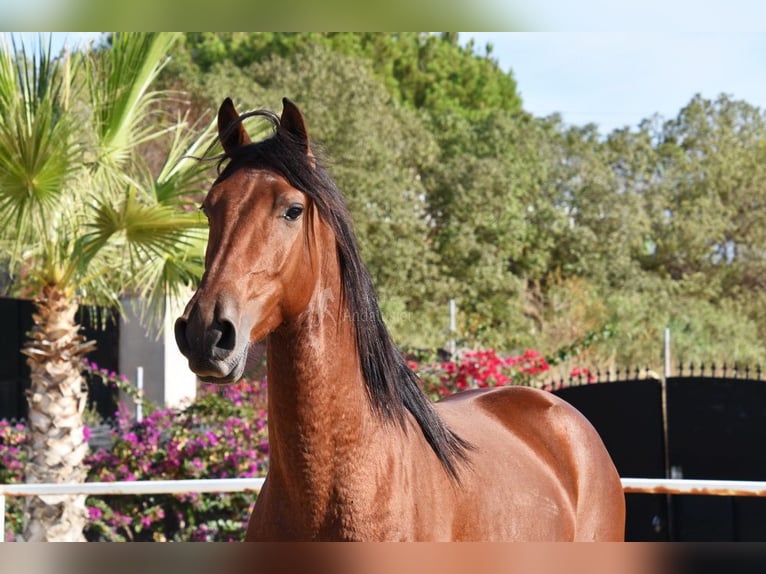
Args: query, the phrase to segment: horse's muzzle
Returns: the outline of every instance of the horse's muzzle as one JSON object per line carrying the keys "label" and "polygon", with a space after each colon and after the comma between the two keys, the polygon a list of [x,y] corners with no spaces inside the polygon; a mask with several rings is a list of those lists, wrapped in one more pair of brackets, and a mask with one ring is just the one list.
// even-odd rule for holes
{"label": "horse's muzzle", "polygon": [[180,351],[188,360],[190,369],[204,382],[225,383],[235,382],[241,378],[244,372],[247,356],[248,344],[238,345],[237,329],[232,321],[225,319],[215,319],[208,325],[204,325],[199,313],[193,311],[188,318],[184,315],[176,320],[174,331],[177,344]]}

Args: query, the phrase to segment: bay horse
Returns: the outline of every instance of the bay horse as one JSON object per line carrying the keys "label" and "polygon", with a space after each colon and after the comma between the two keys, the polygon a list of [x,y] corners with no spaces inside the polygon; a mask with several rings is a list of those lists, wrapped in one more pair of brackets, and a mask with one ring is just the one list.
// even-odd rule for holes
{"label": "bay horse", "polygon": [[[218,175],[201,206],[210,223],[202,282],[175,324],[175,338],[192,371],[203,381],[227,385],[243,377],[250,344],[267,338],[269,471],[248,523],[246,540],[494,541],[622,540],[624,533],[624,496],[618,474],[596,431],[576,409],[549,393],[525,387],[505,387],[460,393],[432,405],[384,325],[369,273],[362,262],[344,199],[310,146],[306,123],[298,107],[285,97],[281,116],[264,109],[239,115],[228,97],[218,109],[218,137],[224,149]],[[273,123],[273,135],[253,143],[241,123],[254,115]]]}

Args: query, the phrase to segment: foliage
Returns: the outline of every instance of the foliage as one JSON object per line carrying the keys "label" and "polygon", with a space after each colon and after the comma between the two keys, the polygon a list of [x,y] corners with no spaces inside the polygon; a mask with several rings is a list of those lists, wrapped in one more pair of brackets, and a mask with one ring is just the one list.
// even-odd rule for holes
{"label": "foliage", "polygon": [[[220,394],[208,390],[184,411],[157,409],[140,423],[132,422],[122,413],[111,450],[94,453],[88,458],[90,481],[151,480],[243,477],[262,476],[267,470],[268,444],[266,434],[263,386],[242,384],[226,389]],[[150,541],[183,540],[228,540],[240,538],[243,525],[247,519],[254,496],[246,493],[216,494],[117,496],[89,499],[91,522],[86,534],[90,539]]]}
{"label": "foliage", "polygon": [[493,346],[506,349],[528,346],[530,342],[524,335],[526,328],[524,317],[525,270],[537,267],[535,252],[527,248],[537,232],[529,216],[530,210],[544,167],[538,155],[538,132],[531,117],[521,114],[513,116],[500,111],[486,114],[482,119],[470,121],[452,113],[434,114],[431,119],[431,129],[436,135],[440,155],[423,170],[431,225],[430,242],[439,260],[441,292],[435,289],[444,305],[449,298],[456,298],[462,319],[459,329],[462,341],[469,346]]}
{"label": "foliage", "polygon": [[[27,437],[26,426],[22,423],[13,424],[0,418],[0,484],[11,484],[24,482],[24,469],[29,456],[26,447]],[[23,517],[23,500],[19,497],[8,497],[6,501],[5,516],[5,540],[10,541],[15,540],[15,536],[21,533]]]}
{"label": "foliage", "polygon": [[[87,481],[172,480],[177,479],[243,477],[262,476],[268,468],[268,448],[265,407],[265,383],[243,383],[221,390],[204,390],[187,409],[155,409],[141,422],[133,421],[124,406],[120,411],[116,428],[112,433],[112,447],[91,453],[86,461],[89,466]],[[246,493],[208,494],[88,497],[89,520],[85,536],[90,540],[125,541],[221,541],[240,539],[256,495]],[[22,482],[27,428],[22,424],[12,425],[0,420],[0,483]],[[21,528],[22,499],[10,498],[6,525],[10,541]],[[86,438],[91,434],[86,426]]]}
{"label": "foliage", "polygon": [[243,70],[254,64],[275,57],[287,61],[306,57],[305,50],[319,46],[334,53],[363,62],[396,100],[408,107],[431,110],[448,110],[465,115],[472,115],[487,110],[519,111],[521,103],[512,74],[501,70],[491,55],[491,47],[485,47],[485,54],[478,54],[473,43],[461,45],[455,32],[438,34],[409,32],[397,33],[218,33],[186,33],[184,43],[178,46],[176,54],[178,60],[174,72],[192,81],[203,76],[225,61]]}
{"label": "foliage", "polygon": [[549,371],[550,367],[545,358],[537,351],[529,349],[519,356],[500,356],[493,349],[465,351],[455,359],[429,364],[420,364],[412,360],[408,363],[419,375],[424,391],[434,400],[465,390],[510,385],[531,385],[537,376]]}
{"label": "foliage", "polygon": [[[86,359],[82,359],[83,374],[89,375],[90,380],[96,381],[114,391],[118,391],[123,397],[128,398],[135,404],[141,404],[144,413],[151,414],[157,407],[152,401],[148,400],[141,390],[139,390],[135,384],[131,383],[125,375],[117,373],[105,368],[101,368],[96,362]],[[96,406],[94,403],[93,410],[88,412],[97,423],[100,419],[100,415],[96,411]]]}
{"label": "foliage", "polygon": [[[719,296],[738,295],[744,290],[762,290],[764,284],[762,255],[766,240],[763,230],[764,205],[761,192],[766,181],[766,112],[742,102],[722,96],[713,102],[697,96],[679,113],[678,117],[665,123],[661,132],[657,153],[663,167],[663,177],[651,190],[653,222],[652,231],[653,252],[645,264],[655,267],[660,266],[675,280],[692,280]],[[702,277],[711,275],[718,276],[713,284]]]}
{"label": "foliage", "polygon": [[[154,320],[164,308],[164,297],[199,278],[204,227],[198,214],[184,208],[198,187],[203,169],[197,162],[180,158],[196,152],[209,135],[182,117],[172,116],[161,106],[176,96],[151,86],[164,65],[175,34],[112,34],[109,45],[60,57],[43,48],[30,54],[23,45],[14,50],[0,50],[0,204],[4,225],[0,226],[0,247],[13,279],[10,288],[11,294],[35,297],[43,286],[55,286],[80,303],[119,308],[119,296],[126,292],[141,292]],[[153,171],[146,162],[142,152],[161,141],[164,153]]]}
{"label": "foliage", "polygon": [[[407,347],[445,346],[448,300],[458,300],[458,341],[469,346],[491,346],[507,350],[527,348],[564,349],[612,324],[611,336],[594,340],[576,361],[604,369],[627,364],[659,364],[663,330],[670,326],[678,358],[756,362],[763,360],[766,325],[764,206],[760,192],[765,185],[766,122],[763,110],[723,95],[711,101],[696,95],[673,119],[650,117],[637,126],[602,135],[594,125],[567,126],[556,116],[536,119],[520,110],[518,94],[488,55],[475,54],[475,47],[458,47],[450,35],[402,34],[232,34],[188,34],[178,53],[199,73],[191,85],[212,105],[230,92],[255,106],[274,101],[283,94],[300,93],[309,118],[318,117],[314,135],[331,154],[341,189],[350,196],[364,255],[371,267],[395,339]],[[413,170],[426,202],[416,211],[426,229],[392,209],[389,215],[409,224],[389,234],[376,225],[371,205],[399,200],[402,187],[384,180],[394,164]],[[401,139],[406,151],[380,162],[367,161],[354,177],[345,178],[344,166],[358,166],[360,153],[383,157],[376,139],[402,138],[402,133],[366,127],[400,105],[419,111],[418,122],[400,111],[403,122],[416,128],[414,139]],[[346,91],[354,93],[353,122],[347,122]],[[472,88],[474,80],[487,86],[487,92]],[[503,92],[504,105],[488,94]],[[407,161],[413,150],[422,152],[416,161]],[[441,81],[454,73],[461,81]],[[359,83],[346,70],[357,69]],[[264,86],[275,96],[262,97]]]}

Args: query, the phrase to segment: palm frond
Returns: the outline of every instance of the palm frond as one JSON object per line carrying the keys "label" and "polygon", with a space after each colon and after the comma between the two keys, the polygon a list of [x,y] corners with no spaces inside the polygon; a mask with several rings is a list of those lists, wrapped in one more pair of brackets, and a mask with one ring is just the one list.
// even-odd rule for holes
{"label": "palm frond", "polygon": [[110,242],[116,242],[125,246],[127,250],[126,254],[131,258],[131,264],[142,262],[155,256],[162,258],[178,244],[186,241],[185,236],[187,229],[201,229],[205,225],[198,213],[182,211],[172,206],[156,204],[150,205],[140,202],[134,189],[126,189],[122,203],[117,205],[105,200],[98,200],[93,207],[93,216],[86,224],[88,231],[80,238],[79,250],[82,254],[81,265],[87,266],[99,251]]}
{"label": "palm frond", "polygon": [[[216,121],[211,122],[203,129],[199,130],[194,126],[189,126],[187,120],[179,118],[176,122],[166,159],[153,185],[153,195],[160,204],[181,203],[187,198],[197,193],[204,191],[203,187],[208,183],[207,173],[211,166],[204,156],[215,137],[216,129]],[[200,133],[195,138],[194,133]]]}
{"label": "palm frond", "polygon": [[[200,191],[208,164],[196,160],[212,137],[212,127],[202,130],[182,118],[172,118],[157,111],[169,93],[154,91],[151,85],[162,67],[175,34],[112,34],[111,45],[70,59],[53,57],[49,47],[33,53],[19,47],[0,49],[0,245],[2,259],[15,261],[13,289],[31,292],[44,284],[61,286],[87,304],[119,308],[120,295],[131,293],[145,295],[146,320],[156,324],[168,295],[177,295],[200,279],[207,223],[197,210],[189,208],[190,199]],[[157,178],[138,155],[139,145],[159,137],[167,158]],[[77,86],[89,88],[79,93]]]}
{"label": "palm frond", "polygon": [[139,295],[140,317],[142,322],[151,326],[157,332],[161,332],[163,325],[163,319],[168,302],[186,300],[192,288],[196,285],[204,270],[204,252],[206,241],[206,233],[195,230],[191,230],[183,242],[179,242],[175,249],[164,258],[154,258],[140,269],[133,278],[134,291]]}
{"label": "palm frond", "polygon": [[155,123],[147,120],[155,112],[152,107],[162,94],[151,89],[151,85],[167,61],[167,53],[179,35],[171,33],[114,33],[108,54],[95,52],[88,61],[91,99],[93,106],[94,129],[97,135],[99,151],[97,161],[97,168],[117,170],[128,161],[136,147],[159,136]]}
{"label": "palm frond", "polygon": [[23,44],[9,49],[7,43],[0,52],[0,181],[0,209],[4,225],[0,226],[0,236],[7,238],[12,232],[15,243],[12,259],[16,260],[25,242],[57,241],[55,221],[66,215],[68,185],[78,168],[76,159],[79,152],[76,125],[68,111],[72,68],[76,68],[77,62],[70,62],[69,58],[57,59],[52,55],[49,42],[46,48],[41,42],[40,50],[29,54]]}

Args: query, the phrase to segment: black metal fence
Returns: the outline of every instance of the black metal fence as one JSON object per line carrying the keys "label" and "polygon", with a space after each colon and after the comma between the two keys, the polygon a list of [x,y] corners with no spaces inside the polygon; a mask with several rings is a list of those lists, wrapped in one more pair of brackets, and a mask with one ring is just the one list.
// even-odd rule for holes
{"label": "black metal fence", "polygon": [[[766,389],[760,369],[711,364],[679,367],[675,376],[669,377],[664,382],[649,370],[626,371],[619,378],[616,373],[564,381],[555,381],[550,386],[552,391],[578,408],[598,430],[622,477],[752,480],[766,480],[766,456],[761,447],[766,439]],[[726,497],[697,495],[627,494],[626,539],[636,541],[766,541],[766,499],[750,497]]]}

